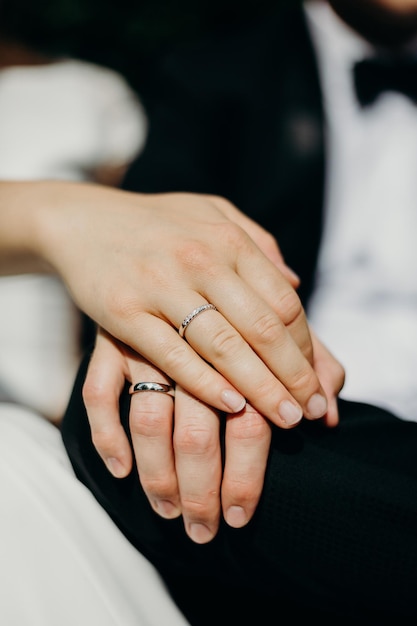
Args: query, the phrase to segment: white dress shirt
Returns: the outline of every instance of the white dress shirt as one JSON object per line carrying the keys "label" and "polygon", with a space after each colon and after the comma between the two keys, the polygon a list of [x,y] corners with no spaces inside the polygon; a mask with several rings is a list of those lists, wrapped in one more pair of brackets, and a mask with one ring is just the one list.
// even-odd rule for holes
{"label": "white dress shirt", "polygon": [[329,159],[327,174],[324,236],[319,259],[316,289],[307,314],[318,335],[346,368],[346,381],[341,397],[375,404],[389,409],[404,419],[417,421],[417,106],[402,94],[390,92],[381,95],[373,105],[362,109],[354,91],[352,68],[354,62],[373,53],[372,46],[343,22],[326,2],[314,0],[305,3],[306,14],[316,48],[324,97],[325,116],[327,121],[326,138]]}

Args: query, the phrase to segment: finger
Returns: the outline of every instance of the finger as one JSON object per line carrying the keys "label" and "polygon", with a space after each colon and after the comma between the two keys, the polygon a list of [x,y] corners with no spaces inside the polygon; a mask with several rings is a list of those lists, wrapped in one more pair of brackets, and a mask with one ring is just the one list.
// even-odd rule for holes
{"label": "finger", "polygon": [[[174,330],[157,318],[150,317],[142,321],[142,354],[192,394],[208,404],[224,410],[226,393],[231,399],[234,387],[259,411],[279,426],[286,428],[294,426],[301,420],[303,413],[310,419],[322,417],[327,407],[325,396],[315,372],[277,316],[269,309],[269,314],[275,328],[268,327],[268,334],[259,330],[259,338],[264,347],[263,361],[252,349],[238,331],[217,311],[207,311],[193,320],[186,332],[187,341],[183,341]],[[247,331],[257,341],[256,330],[248,327]],[[239,405],[226,411],[235,413],[242,409]],[[270,368],[264,363],[272,358],[274,362]],[[224,375],[220,382],[214,369]],[[216,395],[222,402],[212,400]],[[276,330],[275,339],[271,330]],[[208,367],[207,362],[212,364],[214,368]],[[226,379],[230,381],[228,390]]]}
{"label": "finger", "polygon": [[[204,320],[210,315],[217,315],[214,321],[202,323],[198,316],[187,330],[187,339],[192,334],[188,342],[181,338],[174,329],[157,318],[150,315],[141,321],[141,350],[143,355],[157,366],[191,394],[214,408],[225,411],[225,406],[229,403],[228,413],[240,412],[245,404],[245,395],[260,412],[283,428],[290,428],[302,419],[302,409],[285,387],[254,352],[241,336],[217,311],[204,312]],[[238,392],[239,402],[234,403],[235,388]]]}
{"label": "finger", "polygon": [[[233,413],[243,409],[245,396],[257,410],[280,426],[289,427],[299,422],[303,414],[310,419],[321,417],[327,411],[326,398],[311,364],[312,349],[305,317],[297,295],[282,275],[238,226],[224,221],[221,233],[217,226],[207,226],[208,234],[217,234],[226,247],[239,251],[237,258],[235,252],[230,252],[225,263],[218,249],[214,260],[211,248],[188,245],[186,253],[178,250],[176,260],[180,259],[185,275],[191,275],[192,289],[182,287],[165,272],[153,273],[153,281],[159,287],[153,291],[154,301],[152,313],[143,313],[135,316],[130,331],[136,326],[137,348],[143,355],[194,395],[220,410]],[[177,329],[184,318],[194,308],[207,301],[214,303],[223,315],[223,321],[195,340],[190,341],[190,334],[201,318],[197,317],[187,331],[187,339],[195,351],[191,351],[179,341],[178,334],[163,321],[167,321]],[[251,258],[247,271],[252,285],[246,283],[231,267],[245,268],[241,256]],[[210,363],[224,378],[216,378],[204,361]],[[259,268],[259,274],[252,269],[253,264]],[[276,296],[282,288],[285,296]],[[132,343],[131,339],[122,337],[125,342]],[[236,402],[236,389],[241,394]],[[204,318],[214,313],[206,311]]]}
{"label": "finger", "polygon": [[[200,256],[194,251],[192,260],[195,267],[205,268],[206,286],[202,294],[209,302],[213,302],[229,322],[242,336],[273,373],[285,386],[299,403],[305,416],[312,419],[323,415],[326,409],[326,400],[318,378],[312,367],[313,349],[306,317],[298,295],[282,274],[259,250],[241,229],[230,223],[224,223],[222,233],[226,247],[238,251],[235,261],[235,270],[228,265],[209,264],[200,250]],[[236,385],[235,381],[218,366],[218,362],[210,357],[210,350],[203,353],[193,342],[193,347],[208,360],[232,382]],[[251,396],[245,395],[264,416],[264,407],[257,405]],[[183,304],[187,298],[183,297],[181,303]],[[302,354],[309,363],[302,359]]]}
{"label": "finger", "polygon": [[323,418],[324,423],[330,427],[334,427],[339,423],[338,398],[339,394],[343,387],[345,380],[345,370],[341,364],[324,345],[317,337],[313,331],[311,333],[314,350],[314,365],[328,399],[328,408],[326,413]]}
{"label": "finger", "polygon": [[[178,330],[158,317],[147,313],[139,313],[131,322],[129,330],[131,334],[136,334],[135,348],[139,351],[145,359],[167,375],[171,379],[177,382],[202,401],[224,412],[239,412],[244,406],[247,399],[224,376],[211,367],[207,363],[195,350],[179,337]],[[134,343],[123,331],[119,329],[123,341]]]}
{"label": "finger", "polygon": [[[181,513],[180,495],[177,481],[172,439],[174,407],[174,398],[167,394],[153,391],[144,391],[137,393],[132,393],[131,400],[129,422],[137,469],[140,481],[146,495],[153,509],[161,516],[168,519],[178,517]],[[146,382],[156,382],[170,385],[170,380],[157,369],[139,357],[132,358],[129,365],[130,376],[133,383]]]}
{"label": "finger", "polygon": [[271,233],[266,230],[256,222],[240,211],[226,199],[218,196],[207,196],[228,219],[237,224],[246,232],[257,245],[262,252],[283,274],[292,286],[296,289],[300,284],[300,278],[286,263],[276,240]]}
{"label": "finger", "polygon": [[258,296],[253,301],[255,311],[259,307],[258,300],[261,303],[266,302],[283,323],[306,358],[312,363],[312,344],[306,316],[301,301],[294,288],[280,270],[266,259],[262,262],[262,269],[259,268],[258,252],[247,241],[241,243],[241,252],[238,259],[237,272],[242,279],[243,284],[247,284]]}
{"label": "finger", "polygon": [[109,470],[115,477],[122,478],[129,474],[132,468],[132,457],[131,448],[124,430],[120,422],[119,409],[119,398],[125,383],[125,361],[115,342],[104,331],[99,331],[96,339],[96,343],[89,364],[83,388],[83,397],[91,430],[92,440],[97,451]]}
{"label": "finger", "polygon": [[248,403],[245,408],[239,415],[227,415],[225,446],[225,465],[222,484],[221,497],[225,520],[232,527],[239,528],[247,524],[252,517],[259,501],[263,486],[271,439],[271,425],[252,407]]}
{"label": "finger", "polygon": [[[265,259],[261,273],[256,262],[257,254],[250,242],[242,240],[240,247],[241,253],[238,260],[237,271],[245,276],[245,281],[239,280],[235,275],[225,268],[210,281],[205,295],[207,299],[217,305],[223,314],[267,365],[272,372],[286,387],[300,404],[306,418],[316,418],[326,412],[326,399],[318,378],[312,366],[313,360],[313,352],[312,343],[305,313],[298,295],[285,278],[274,266]],[[261,413],[265,414],[263,409],[254,404]],[[251,403],[252,398],[247,396]]]}
{"label": "finger", "polygon": [[[250,288],[236,277],[218,278],[216,291],[218,300],[223,304],[217,305],[218,311],[206,311],[194,318],[187,328],[185,337],[188,343],[230,381],[262,415],[266,416],[279,426],[287,427],[299,422],[303,414],[307,419],[315,419],[323,416],[327,409],[327,401],[319,379],[312,365],[300,349],[285,324],[272,308],[259,300]],[[305,316],[296,301],[297,315]],[[232,300],[228,288],[234,282]],[[208,294],[212,302],[215,294]],[[308,347],[308,352],[312,354],[312,348]]]}
{"label": "finger", "polygon": [[217,532],[219,524],[221,511],[220,502],[220,490],[222,471],[222,466],[219,429],[219,417],[218,412],[197,400],[177,385],[175,408],[175,421],[174,438],[175,460],[181,498],[181,506],[186,532],[195,543],[205,543],[211,540]]}

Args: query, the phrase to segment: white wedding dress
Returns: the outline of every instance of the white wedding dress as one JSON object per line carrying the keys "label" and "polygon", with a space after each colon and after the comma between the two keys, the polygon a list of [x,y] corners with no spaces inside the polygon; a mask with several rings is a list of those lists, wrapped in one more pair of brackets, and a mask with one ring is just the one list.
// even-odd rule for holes
{"label": "white wedding dress", "polygon": [[0,528],[0,623],[4,626],[184,626],[188,624],[171,599],[155,569],[125,538],[85,486],[75,477],[57,428],[42,417],[16,405],[2,403],[0,407],[0,489],[1,505]]}

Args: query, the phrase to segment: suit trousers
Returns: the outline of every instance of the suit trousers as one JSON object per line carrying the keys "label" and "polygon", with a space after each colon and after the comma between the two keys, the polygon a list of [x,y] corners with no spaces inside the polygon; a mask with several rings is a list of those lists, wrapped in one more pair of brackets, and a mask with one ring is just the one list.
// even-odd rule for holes
{"label": "suit trousers", "polygon": [[[125,479],[112,478],[94,448],[81,392],[89,358],[87,353],[80,368],[62,426],[63,440],[76,473],[128,539],[160,572],[177,604],[192,625],[243,623],[270,623],[270,614],[286,610],[293,616],[351,620],[365,618],[370,622],[388,618],[417,619],[417,424],[401,420],[382,409],[361,403],[340,401],[340,426],[329,430],[320,422],[304,421],[291,431],[274,427],[263,491],[255,516],[243,529],[233,529],[223,522],[216,537],[209,544],[197,545],[186,536],[181,519],[163,520],[150,508],[135,470]],[[127,385],[120,399],[121,419],[128,435],[129,394]]]}

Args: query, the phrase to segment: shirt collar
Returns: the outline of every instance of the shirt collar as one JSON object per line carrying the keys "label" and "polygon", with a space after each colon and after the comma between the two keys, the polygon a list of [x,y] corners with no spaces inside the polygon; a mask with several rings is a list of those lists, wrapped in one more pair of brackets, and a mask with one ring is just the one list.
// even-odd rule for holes
{"label": "shirt collar", "polygon": [[322,60],[327,59],[330,63],[334,63],[349,67],[365,56],[371,55],[375,50],[373,46],[340,18],[326,1],[322,0],[306,0],[304,3],[304,9],[309,27],[318,53],[322,58]]}

